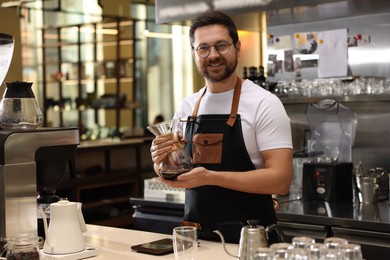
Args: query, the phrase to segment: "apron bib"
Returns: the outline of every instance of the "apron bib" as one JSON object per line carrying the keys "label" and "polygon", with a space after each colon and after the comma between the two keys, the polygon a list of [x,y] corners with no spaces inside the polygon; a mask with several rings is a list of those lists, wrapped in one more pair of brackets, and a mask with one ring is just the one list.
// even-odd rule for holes
{"label": "apron bib", "polygon": [[[276,223],[276,216],[271,195],[256,194],[237,191],[216,186],[203,186],[186,190],[185,199],[185,210],[184,221],[199,223],[203,229],[199,232],[200,238],[219,241],[219,237],[212,231],[218,229],[222,232],[227,242],[234,243],[238,243],[242,226],[247,225],[246,221],[250,219],[256,219],[260,221],[260,225],[265,226]],[[197,112],[204,93],[200,96],[195,106],[192,116],[188,118],[185,134],[186,145],[185,148],[186,152],[192,156],[195,166],[202,166],[209,170],[224,171],[245,171],[254,170],[255,168],[246,149],[243,137],[240,117],[237,113],[241,89],[241,79],[237,77],[230,115],[201,115],[197,116]],[[270,233],[270,244],[273,239]]]}

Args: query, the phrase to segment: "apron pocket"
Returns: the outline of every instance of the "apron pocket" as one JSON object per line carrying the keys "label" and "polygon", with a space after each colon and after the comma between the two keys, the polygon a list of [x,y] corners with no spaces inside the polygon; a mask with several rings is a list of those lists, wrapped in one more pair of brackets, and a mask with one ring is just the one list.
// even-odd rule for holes
{"label": "apron pocket", "polygon": [[193,137],[193,162],[196,164],[220,164],[222,160],[222,155],[223,133],[214,134],[208,133],[206,134],[195,134]]}

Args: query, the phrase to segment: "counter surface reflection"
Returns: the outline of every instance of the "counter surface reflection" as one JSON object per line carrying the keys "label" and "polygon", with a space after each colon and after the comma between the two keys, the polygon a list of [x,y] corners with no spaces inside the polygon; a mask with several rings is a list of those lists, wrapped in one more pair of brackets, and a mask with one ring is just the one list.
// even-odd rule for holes
{"label": "counter surface reflection", "polygon": [[334,203],[323,201],[314,201],[297,200],[287,201],[282,197],[280,200],[280,211],[277,213],[279,221],[286,221],[310,224],[333,226],[344,226],[350,228],[355,228],[362,230],[385,232],[390,232],[390,207],[387,200],[379,202],[375,204],[365,204],[353,203],[349,201]]}

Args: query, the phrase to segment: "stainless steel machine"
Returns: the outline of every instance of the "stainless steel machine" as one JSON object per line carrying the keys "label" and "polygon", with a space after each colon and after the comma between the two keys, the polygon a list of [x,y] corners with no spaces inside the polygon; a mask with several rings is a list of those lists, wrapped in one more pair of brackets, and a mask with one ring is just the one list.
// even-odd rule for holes
{"label": "stainless steel machine", "polygon": [[0,130],[0,238],[9,237],[16,234],[29,233],[37,234],[38,227],[37,220],[38,216],[37,211],[38,204],[48,204],[59,200],[55,194],[55,187],[61,180],[67,168],[74,171],[74,166],[73,162],[77,146],[79,143],[79,132],[78,128],[39,128],[34,130],[11,131],[5,130]]}

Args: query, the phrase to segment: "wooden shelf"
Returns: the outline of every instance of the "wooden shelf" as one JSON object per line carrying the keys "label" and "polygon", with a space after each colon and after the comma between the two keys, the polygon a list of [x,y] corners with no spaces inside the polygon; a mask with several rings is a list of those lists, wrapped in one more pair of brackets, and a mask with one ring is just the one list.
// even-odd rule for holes
{"label": "wooden shelf", "polygon": [[[67,176],[57,187],[57,194],[62,197],[66,197],[72,201],[77,201],[82,203],[83,214],[86,222],[92,224],[120,227],[127,227],[132,224],[132,208],[130,204],[130,198],[140,196],[142,193],[141,189],[143,181],[141,177],[143,173],[152,169],[152,160],[143,162],[141,155],[144,152],[149,152],[151,138],[147,137],[122,140],[116,140],[110,139],[106,140],[82,142],[77,149],[76,164],[76,168],[78,172],[76,177]],[[128,155],[129,160],[123,160],[129,165],[122,165],[123,155],[118,152]],[[89,167],[96,168],[96,172],[86,173]],[[119,162],[116,157],[122,158]],[[142,166],[146,163],[148,167]],[[115,169],[124,166],[125,168]]]}

